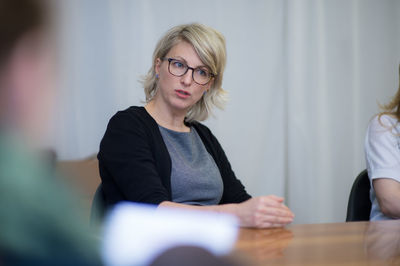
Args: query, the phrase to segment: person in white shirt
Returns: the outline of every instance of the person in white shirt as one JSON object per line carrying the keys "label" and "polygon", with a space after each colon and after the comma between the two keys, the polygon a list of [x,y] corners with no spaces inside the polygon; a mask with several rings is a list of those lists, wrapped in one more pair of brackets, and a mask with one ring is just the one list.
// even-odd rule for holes
{"label": "person in white shirt", "polygon": [[365,152],[368,175],[370,179],[371,185],[370,197],[372,204],[370,216],[371,221],[381,220],[400,219],[400,88],[389,104],[382,106],[383,111],[372,119],[368,127],[365,142]]}

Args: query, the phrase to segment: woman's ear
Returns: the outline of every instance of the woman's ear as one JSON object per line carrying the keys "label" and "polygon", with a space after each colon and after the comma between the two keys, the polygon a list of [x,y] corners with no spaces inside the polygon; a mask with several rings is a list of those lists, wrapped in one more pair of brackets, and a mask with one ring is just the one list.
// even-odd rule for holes
{"label": "woman's ear", "polygon": [[212,79],[205,87],[205,91],[209,92],[208,91],[210,90],[214,83],[214,79]]}
{"label": "woman's ear", "polygon": [[162,62],[160,58],[157,58],[155,61],[155,72],[157,76],[159,73],[159,72],[161,65]]}

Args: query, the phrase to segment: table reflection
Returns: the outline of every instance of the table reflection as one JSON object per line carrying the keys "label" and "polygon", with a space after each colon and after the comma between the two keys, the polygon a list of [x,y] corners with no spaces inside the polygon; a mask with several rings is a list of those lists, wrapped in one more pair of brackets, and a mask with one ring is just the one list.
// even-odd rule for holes
{"label": "table reflection", "polygon": [[285,249],[293,238],[293,234],[290,230],[283,228],[275,228],[273,229],[242,229],[239,238],[240,240],[237,248],[258,260],[272,259],[282,257]]}
{"label": "table reflection", "polygon": [[371,260],[380,261],[384,261],[392,265],[400,265],[400,225],[399,221],[381,221],[377,222],[370,222],[366,231],[365,236],[365,242],[364,242],[368,258]]}

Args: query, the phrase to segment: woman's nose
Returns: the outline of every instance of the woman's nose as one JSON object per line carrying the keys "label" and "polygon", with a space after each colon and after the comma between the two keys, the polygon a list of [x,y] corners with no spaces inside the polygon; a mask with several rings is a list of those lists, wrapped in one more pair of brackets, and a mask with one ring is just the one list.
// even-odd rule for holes
{"label": "woman's nose", "polygon": [[191,85],[192,81],[193,81],[192,76],[193,71],[192,69],[188,69],[188,71],[182,76],[181,77],[181,82],[186,85]]}

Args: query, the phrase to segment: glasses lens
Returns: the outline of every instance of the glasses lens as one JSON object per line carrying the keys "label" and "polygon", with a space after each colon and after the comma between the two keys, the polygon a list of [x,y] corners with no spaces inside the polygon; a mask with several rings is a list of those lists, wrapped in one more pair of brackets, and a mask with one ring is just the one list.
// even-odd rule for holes
{"label": "glasses lens", "polygon": [[203,85],[207,84],[210,80],[211,79],[211,75],[209,71],[207,69],[203,68],[196,68],[193,73],[193,77],[195,82],[201,85]]}
{"label": "glasses lens", "polygon": [[177,76],[181,76],[185,74],[187,70],[187,65],[182,62],[178,60],[171,60],[169,64],[169,69],[170,73]]}
{"label": "glasses lens", "polygon": [[[209,70],[203,67],[199,67],[193,70],[193,79],[196,83],[200,85],[204,85],[208,83],[210,80],[212,75],[211,74]],[[184,75],[187,71],[189,67],[183,62],[175,59],[169,59],[169,71],[172,75],[179,76],[180,76]]]}

